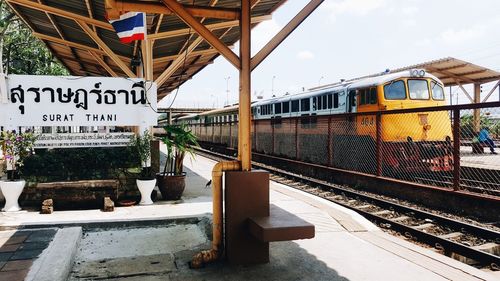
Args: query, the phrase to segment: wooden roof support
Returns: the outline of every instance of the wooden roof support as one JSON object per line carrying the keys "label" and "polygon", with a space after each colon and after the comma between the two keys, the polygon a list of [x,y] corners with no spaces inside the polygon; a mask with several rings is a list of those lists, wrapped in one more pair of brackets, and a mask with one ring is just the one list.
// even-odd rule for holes
{"label": "wooden roof support", "polygon": [[42,4],[28,0],[7,0],[10,4],[14,4],[23,6],[32,9],[38,10],[42,12],[47,12],[51,14],[67,18],[72,20],[76,20],[84,22],[107,30],[114,31],[113,27],[108,23],[70,12],[50,6]]}
{"label": "wooden roof support", "polygon": [[[160,3],[150,2],[128,2],[119,0],[115,0],[114,3],[110,2],[109,1],[109,5],[114,5],[113,8],[119,12],[126,11],[131,11],[144,12],[154,14],[159,14],[170,15],[174,14],[172,10],[168,7]],[[235,9],[209,7],[192,5],[185,5],[179,4],[194,17],[198,17],[220,19],[235,20],[239,19],[239,11]]]}
{"label": "wooden roof support", "polygon": [[180,4],[175,0],[162,0],[163,3],[177,15],[187,24],[190,26],[202,37],[213,47],[219,51],[221,55],[225,57],[229,62],[239,69],[240,67],[240,62],[238,56],[233,52],[217,37],[208,29],[204,25],[199,22]]}
{"label": "wooden roof support", "polygon": [[106,54],[109,57],[114,61],[116,65],[120,67],[120,68],[125,74],[131,78],[135,78],[137,77],[125,63],[112,51],[88,25],[86,22],[77,20],[76,21],[78,24],[94,41]]}
{"label": "wooden roof support", "polygon": [[115,77],[119,77],[119,75],[105,62],[103,58],[99,57],[101,56],[92,51],[88,51],[91,56],[112,76]]}
{"label": "wooden roof support", "polygon": [[251,66],[251,70],[254,70],[270,53],[274,51],[276,47],[280,45],[310,14],[325,0],[311,0],[287,25],[266,44],[252,59]]}
{"label": "wooden roof support", "polygon": [[[183,28],[185,29],[180,29],[172,31],[164,32],[148,35],[148,38],[153,40],[164,39],[173,37],[186,35],[190,30],[192,28]],[[215,30],[228,28],[235,27],[239,26],[239,20],[233,20],[235,21],[230,21],[212,24],[204,25],[209,30]],[[272,19],[272,17],[268,15],[263,16],[253,17],[251,21],[252,24],[261,22],[263,21]]]}
{"label": "wooden roof support", "polygon": [[[445,70],[441,70],[433,67],[425,67],[427,71],[438,73],[442,74],[448,77],[448,78],[452,78],[457,81],[465,82],[470,83],[477,83],[477,81],[475,81],[472,79],[471,79],[457,75],[451,72]],[[441,78],[441,79],[445,79],[446,77],[445,78]]]}
{"label": "wooden roof support", "polygon": [[[194,51],[189,54],[188,57],[193,56],[212,55],[220,53],[215,49],[206,49],[208,50],[204,50]],[[181,54],[175,54],[177,55],[166,56],[155,59],[154,60],[155,63],[162,63],[174,60],[178,58]]]}
{"label": "wooden roof support", "polygon": [[474,100],[470,95],[465,89],[460,82],[461,81],[456,80],[455,81],[458,85],[459,87],[468,98],[472,104],[473,102],[474,104]]}
{"label": "wooden roof support", "polygon": [[[90,46],[65,40],[55,37],[36,32],[31,33],[38,38],[42,40],[44,40],[55,43],[76,48],[77,49],[88,51],[90,50],[99,54],[106,54],[103,50]],[[117,54],[117,57],[126,62],[130,62],[130,58],[129,58],[122,56],[118,56]]]}
{"label": "wooden roof support", "polygon": [[487,101],[497,88],[500,87],[500,79],[491,90],[488,94],[483,100],[482,103],[487,102]]}
{"label": "wooden roof support", "polygon": [[181,66],[187,57],[198,45],[204,41],[202,37],[200,35],[187,49],[186,51],[185,51],[176,58],[169,66],[155,81],[157,83],[158,87],[162,86],[165,81]]}

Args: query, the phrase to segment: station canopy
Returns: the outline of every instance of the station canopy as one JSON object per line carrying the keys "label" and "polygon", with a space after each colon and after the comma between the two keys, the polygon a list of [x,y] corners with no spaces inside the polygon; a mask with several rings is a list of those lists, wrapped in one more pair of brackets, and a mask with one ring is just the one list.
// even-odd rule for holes
{"label": "station canopy", "polygon": [[[139,43],[124,44],[120,42],[116,33],[106,19],[106,0],[7,0],[11,8],[32,30],[34,35],[43,41],[51,51],[67,68],[72,75],[81,76],[101,76],[136,77],[138,70],[133,67],[142,56],[142,61],[146,60],[143,46]],[[112,0],[113,4],[124,10],[134,11],[133,7],[144,5],[142,9],[149,9],[147,16],[147,30],[153,79],[158,83],[158,98],[160,99],[188,80],[219,56],[218,52],[160,1],[128,1]],[[177,1],[228,47],[234,44],[240,39],[239,22],[239,11],[241,0],[188,0]],[[271,18],[271,14],[287,0],[249,0],[251,4],[251,21],[252,27],[263,21]]]}

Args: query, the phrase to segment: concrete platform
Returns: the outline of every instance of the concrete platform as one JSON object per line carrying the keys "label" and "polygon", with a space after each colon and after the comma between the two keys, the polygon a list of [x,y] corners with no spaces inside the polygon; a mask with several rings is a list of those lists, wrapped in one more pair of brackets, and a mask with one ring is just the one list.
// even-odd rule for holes
{"label": "concrete platform", "polygon": [[[356,213],[329,202],[276,183],[271,183],[271,203],[297,215],[316,225],[316,237],[308,240],[271,243],[271,255],[269,264],[242,267],[229,265],[223,261],[208,265],[200,270],[190,270],[187,264],[194,253],[210,247],[210,225],[211,201],[210,190],[205,187],[215,162],[199,156],[194,161],[187,159],[185,163],[188,173],[187,191],[180,202],[162,202],[149,206],[118,207],[114,213],[104,213],[98,210],[55,212],[51,215],[42,215],[32,212],[21,212],[13,214],[0,213],[0,228],[42,226],[62,227],[75,224],[83,226],[83,235],[79,241],[72,242],[76,247],[73,266],[67,280],[285,280],[498,280],[498,276],[479,270],[387,234]],[[45,257],[43,252],[39,259]]]}
{"label": "concrete platform", "polygon": [[500,148],[496,148],[495,150],[498,154],[491,154],[488,147],[484,148],[484,154],[472,154],[472,147],[466,147],[462,146],[460,150],[461,164],[463,166],[484,169],[496,170],[500,170]]}

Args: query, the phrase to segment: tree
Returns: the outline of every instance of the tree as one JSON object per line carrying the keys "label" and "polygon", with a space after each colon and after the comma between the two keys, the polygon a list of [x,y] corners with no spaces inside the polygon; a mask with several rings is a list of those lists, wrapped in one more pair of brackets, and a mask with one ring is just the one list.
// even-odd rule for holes
{"label": "tree", "polygon": [[44,75],[68,75],[66,68],[59,62],[56,59],[42,41],[33,36],[32,32],[17,16],[7,5],[5,0],[0,0],[0,57],[1,61],[0,72],[11,74]]}

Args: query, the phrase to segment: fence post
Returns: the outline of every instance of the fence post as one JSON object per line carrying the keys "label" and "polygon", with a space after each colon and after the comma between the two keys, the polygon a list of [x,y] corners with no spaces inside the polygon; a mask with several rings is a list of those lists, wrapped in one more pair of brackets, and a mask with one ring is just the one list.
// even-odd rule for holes
{"label": "fence post", "polygon": [[456,191],[460,189],[460,109],[454,109],[453,112],[453,189]]}
{"label": "fence post", "polygon": [[299,120],[297,117],[295,120],[295,145],[296,153],[295,157],[297,161],[299,158],[299,150],[298,133],[298,124]]}
{"label": "fence post", "polygon": [[275,133],[274,120],[276,119],[271,119],[271,123],[272,137],[272,155],[275,155]]}
{"label": "fence post", "polygon": [[377,176],[381,176],[383,171],[382,170],[381,148],[382,138],[382,129],[381,114],[379,111],[376,115],[376,174]]}
{"label": "fence post", "polygon": [[332,118],[333,117],[329,116],[328,121],[328,135],[327,139],[328,155],[328,160],[327,164],[328,166],[332,166],[333,151],[332,138]]}

